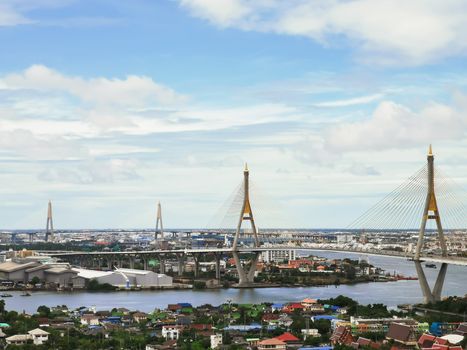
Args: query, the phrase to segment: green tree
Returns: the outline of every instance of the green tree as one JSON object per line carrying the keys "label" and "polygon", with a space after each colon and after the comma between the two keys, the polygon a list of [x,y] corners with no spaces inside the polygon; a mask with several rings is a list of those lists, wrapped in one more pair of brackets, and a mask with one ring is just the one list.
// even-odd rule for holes
{"label": "green tree", "polygon": [[50,308],[44,305],[42,305],[37,308],[37,314],[38,312],[41,317],[49,317],[51,312]]}

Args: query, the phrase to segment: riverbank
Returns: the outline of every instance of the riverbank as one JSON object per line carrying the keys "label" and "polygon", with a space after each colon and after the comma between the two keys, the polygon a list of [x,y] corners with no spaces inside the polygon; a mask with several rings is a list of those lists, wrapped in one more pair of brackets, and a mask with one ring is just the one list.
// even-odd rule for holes
{"label": "riverbank", "polygon": [[[279,302],[284,302],[312,297],[324,299],[337,296],[340,294],[348,296],[362,304],[385,303],[389,308],[394,308],[401,304],[416,304],[422,302],[423,298],[418,281],[404,281],[381,283],[361,283],[353,285],[348,285],[312,287],[285,287],[250,289],[220,289],[149,291],[130,292],[126,291],[111,294],[103,292],[49,292],[45,291],[31,292],[32,296],[27,298],[19,297],[20,291],[12,291],[13,297],[4,299],[8,309],[19,311],[33,312],[41,305],[54,306],[58,304],[73,307],[79,307],[85,305],[95,305],[97,309],[106,309],[115,307],[129,307],[147,312],[151,311],[156,307],[164,307],[168,304],[182,301],[191,303],[195,305],[210,304],[221,304],[229,300],[239,303],[259,303],[264,301]],[[463,266],[449,266],[443,290],[443,296],[453,295],[462,296],[467,293],[467,275]],[[416,275],[414,264],[404,260],[385,257],[373,257],[372,263],[383,268],[390,273],[394,271],[406,275]],[[435,282],[438,270],[426,269],[427,280],[431,285]],[[327,253],[330,258],[340,253]]]}

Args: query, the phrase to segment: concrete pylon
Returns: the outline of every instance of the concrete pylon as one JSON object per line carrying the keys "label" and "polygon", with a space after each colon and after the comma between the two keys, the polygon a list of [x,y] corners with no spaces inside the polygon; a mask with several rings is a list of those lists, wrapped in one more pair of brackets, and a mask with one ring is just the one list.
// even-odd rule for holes
{"label": "concrete pylon", "polygon": [[48,204],[47,219],[45,237],[45,241],[48,242],[49,240],[49,235],[52,240],[53,238],[53,228],[52,209],[52,204],[50,200],[49,200]]}
{"label": "concrete pylon", "polygon": [[414,258],[419,281],[424,297],[426,303],[437,301],[441,300],[441,294],[447,269],[447,264],[443,263],[439,271],[433,290],[431,290],[422,267],[420,257],[423,249],[426,226],[428,220],[435,220],[436,224],[441,251],[443,257],[447,257],[447,248],[439,210],[436,197],[435,190],[434,158],[431,145],[430,144],[427,159],[427,167],[428,171],[427,186],[427,194],[425,202],[425,205]]}
{"label": "concrete pylon", "polygon": [[246,271],[241,264],[241,262],[238,251],[238,242],[241,231],[243,221],[249,221],[251,225],[255,247],[259,247],[259,241],[250,200],[249,191],[249,170],[247,164],[245,164],[243,190],[243,201],[239,219],[233,243],[232,248],[232,252],[239,278],[238,286],[248,286],[254,282],[254,274],[256,270],[256,266],[260,253],[256,252],[251,260],[251,265],[248,271]]}
{"label": "concrete pylon", "polygon": [[161,204],[159,201],[157,205],[156,222],[155,234],[154,238],[155,242],[154,244],[157,248],[157,242],[158,234],[160,234],[160,238],[163,238],[163,228],[162,215]]}

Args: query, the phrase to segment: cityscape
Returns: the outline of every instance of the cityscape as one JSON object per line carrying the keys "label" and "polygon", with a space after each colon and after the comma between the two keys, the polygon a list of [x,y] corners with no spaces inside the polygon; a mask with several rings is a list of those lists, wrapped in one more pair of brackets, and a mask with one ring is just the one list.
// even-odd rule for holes
{"label": "cityscape", "polygon": [[368,0],[259,0],[95,1],[92,5],[83,0],[0,0],[0,183],[0,349],[271,350],[467,350],[467,109],[466,42],[467,5],[461,1],[440,2]]}

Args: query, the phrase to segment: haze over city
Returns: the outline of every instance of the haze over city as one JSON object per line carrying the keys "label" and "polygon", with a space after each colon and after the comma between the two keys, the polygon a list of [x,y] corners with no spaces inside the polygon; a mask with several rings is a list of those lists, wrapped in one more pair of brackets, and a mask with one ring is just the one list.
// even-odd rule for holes
{"label": "haze over city", "polygon": [[273,207],[277,210],[264,210],[258,227],[345,227],[425,164],[428,146],[431,142],[437,165],[463,188],[467,186],[466,170],[467,90],[466,60],[467,4],[462,1],[353,1],[349,2],[210,0],[148,1],[93,1],[93,6],[79,0],[3,0],[0,4],[0,197],[1,220],[3,229],[44,228],[48,199],[53,201],[55,228],[153,228],[157,201],[162,201],[166,227],[206,227],[241,181],[244,162],[248,162],[253,190],[252,205]]}

